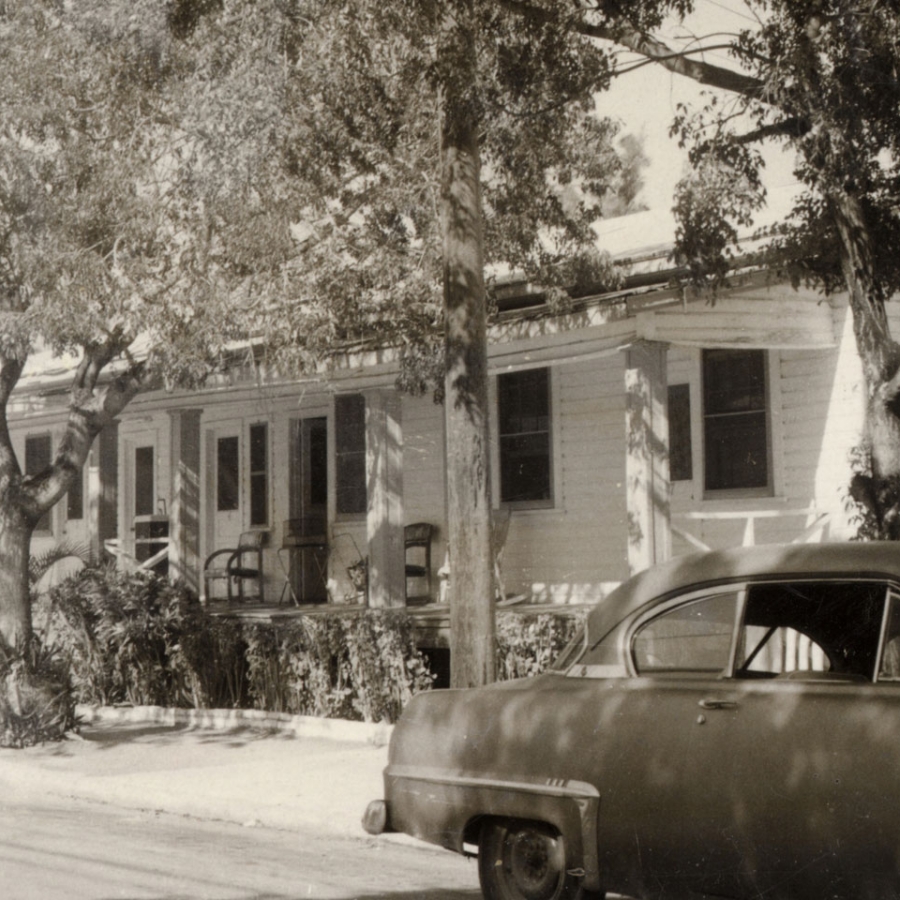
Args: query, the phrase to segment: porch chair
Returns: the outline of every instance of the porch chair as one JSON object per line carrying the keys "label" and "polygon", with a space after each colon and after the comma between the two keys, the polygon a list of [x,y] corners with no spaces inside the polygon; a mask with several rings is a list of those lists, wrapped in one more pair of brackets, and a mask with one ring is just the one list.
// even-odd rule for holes
{"label": "porch chair", "polygon": [[[428,523],[416,523],[404,526],[405,550],[406,599],[408,604],[420,605],[432,602],[432,580],[431,547],[434,530],[434,526]],[[410,596],[408,579],[426,579],[426,593]],[[422,562],[410,562],[409,557],[410,550],[419,556]]]}
{"label": "porch chair", "polygon": [[267,533],[263,531],[251,531],[240,534],[237,548],[225,548],[215,551],[208,556],[204,564],[204,595],[209,601],[211,585],[223,579],[226,584],[227,598],[230,604],[234,597],[235,584],[237,591],[237,596],[240,601],[245,600],[244,582],[249,580],[257,582],[257,592],[255,596],[261,603],[265,600],[263,561],[263,547]]}

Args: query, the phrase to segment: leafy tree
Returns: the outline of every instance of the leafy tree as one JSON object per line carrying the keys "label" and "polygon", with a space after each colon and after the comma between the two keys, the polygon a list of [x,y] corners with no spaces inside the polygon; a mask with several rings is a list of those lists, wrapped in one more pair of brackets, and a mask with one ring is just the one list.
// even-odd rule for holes
{"label": "leafy tree", "polygon": [[[636,147],[630,148],[631,166],[624,171],[615,144],[616,126],[595,113],[594,92],[609,83],[610,53],[574,28],[581,14],[547,1],[539,18],[524,17],[514,5],[460,0],[443,3],[318,0],[247,3],[225,0],[211,14],[201,17],[191,32],[199,99],[217,123],[235,122],[249,100],[248,81],[269,86],[257,102],[274,105],[263,126],[241,131],[243,142],[265,142],[265,161],[247,177],[243,205],[258,209],[268,242],[294,241],[266,272],[258,261],[269,252],[262,246],[247,254],[248,290],[264,352],[280,367],[318,362],[336,347],[385,342],[399,348],[404,386],[422,390],[436,374],[446,413],[449,541],[452,553],[451,618],[455,685],[483,684],[495,675],[488,435],[485,269],[514,268],[547,286],[561,302],[576,273],[583,281],[611,283],[615,274],[595,246],[591,225],[616,190],[633,203],[640,162]],[[232,136],[238,132],[230,125],[195,136],[194,149],[203,158],[219,157],[215,177],[233,171],[234,147],[220,151],[220,130]]]}
{"label": "leafy tree", "polygon": [[900,347],[890,330],[885,302],[900,288],[900,267],[895,250],[900,234],[897,210],[900,164],[900,9],[896,2],[849,3],[845,0],[747,0],[744,7],[758,22],[726,40],[737,69],[728,71],[673,52],[647,34],[629,33],[628,45],[682,74],[720,89],[700,111],[682,110],[673,129],[689,147],[694,173],[680,185],[676,201],[679,248],[696,281],[718,283],[727,275],[728,259],[736,254],[736,226],[748,224],[765,199],[760,173],[763,159],[757,148],[763,141],[780,143],[796,155],[796,174],[804,188],[786,222],[773,234],[770,259],[789,273],[794,283],[807,282],[831,291],[847,289],[866,388],[866,429],[860,455],[867,463],[851,482],[851,494],[861,505],[872,536],[900,540]]}
{"label": "leafy tree", "polygon": [[[32,632],[27,587],[29,543],[36,521],[66,493],[98,432],[148,385],[198,382],[218,363],[230,339],[255,338],[273,366],[315,366],[338,347],[389,340],[400,345],[405,385],[419,389],[445,365],[456,589],[454,613],[459,645],[481,647],[457,680],[468,683],[493,678],[493,631],[487,443],[484,263],[517,266],[549,285],[570,280],[572,270],[591,278],[612,277],[602,258],[590,251],[577,266],[563,266],[593,244],[590,227],[619,172],[614,126],[593,113],[592,91],[607,82],[609,56],[571,31],[569,17],[548,4],[549,18],[522,28],[519,15],[485,2],[383,4],[324,0],[234,0],[10,2],[0,11],[0,70],[4,85],[0,139],[0,520],[0,636],[8,646],[26,645]],[[48,470],[25,474],[16,458],[6,422],[6,404],[35,348],[77,357],[67,431]]]}
{"label": "leafy tree", "polygon": [[[549,0],[386,4],[288,0],[274,5],[224,2],[193,31],[209,85],[240,67],[241,55],[221,56],[229,23],[238,22],[246,35],[260,35],[275,65],[266,77],[287,116],[269,130],[271,184],[248,187],[247,199],[267,216],[285,170],[303,201],[285,204],[294,244],[270,274],[290,290],[269,290],[257,266],[250,275],[260,322],[275,356],[313,358],[335,343],[395,336],[406,360],[417,360],[442,326],[448,445],[449,538],[455,561],[451,602],[456,684],[480,683],[493,677],[490,544],[490,506],[486,434],[485,267],[503,261],[552,288],[580,272],[587,281],[609,277],[591,249],[590,229],[614,175],[613,128],[593,114],[593,94],[607,86],[613,70],[609,44],[634,50],[680,74],[732,93],[731,105],[713,104],[699,120],[685,115],[676,125],[685,140],[694,141],[695,174],[676,200],[683,224],[678,240],[698,279],[721,279],[735,226],[748,222],[764,198],[754,140],[784,140],[799,153],[801,177],[809,188],[779,244],[795,275],[848,286],[867,384],[872,478],[857,480],[856,491],[881,510],[886,534],[896,537],[900,446],[896,416],[899,354],[888,330],[884,304],[896,285],[889,251],[894,230],[897,16],[892,4],[847,4],[844,0],[750,3],[763,24],[731,41],[738,68],[726,70],[677,53],[653,36],[664,15],[686,13],[691,3],[587,1],[564,6]],[[277,32],[266,31],[253,16],[264,15]],[[750,133],[736,134],[733,125],[750,120]],[[423,367],[405,369],[417,382]]]}
{"label": "leafy tree", "polygon": [[[66,493],[86,459],[93,438],[143,388],[164,378],[177,383],[202,378],[229,336],[232,320],[221,289],[228,276],[211,253],[214,230],[203,227],[202,200],[179,163],[185,143],[171,110],[179,94],[168,91],[185,74],[164,5],[146,0],[119,3],[96,0],[68,3],[10,0],[0,10],[0,223],[0,631],[0,646],[25,648],[32,636],[28,586],[29,543],[37,521]],[[25,473],[15,453],[8,426],[7,404],[34,350],[71,355],[78,361],[71,388],[68,423],[51,465],[42,472]]]}

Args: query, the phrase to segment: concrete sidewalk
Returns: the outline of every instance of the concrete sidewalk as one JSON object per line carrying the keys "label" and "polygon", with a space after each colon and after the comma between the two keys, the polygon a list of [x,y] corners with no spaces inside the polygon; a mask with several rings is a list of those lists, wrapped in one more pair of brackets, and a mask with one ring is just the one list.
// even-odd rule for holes
{"label": "concrete sidewalk", "polygon": [[78,710],[86,723],[79,734],[64,741],[22,750],[0,749],[0,790],[3,796],[22,798],[32,795],[75,797],[130,808],[161,811],[252,826],[298,829],[305,827],[345,836],[364,836],[360,821],[368,801],[383,796],[382,770],[386,764],[390,727],[338,721],[231,711],[177,711],[153,708]]}

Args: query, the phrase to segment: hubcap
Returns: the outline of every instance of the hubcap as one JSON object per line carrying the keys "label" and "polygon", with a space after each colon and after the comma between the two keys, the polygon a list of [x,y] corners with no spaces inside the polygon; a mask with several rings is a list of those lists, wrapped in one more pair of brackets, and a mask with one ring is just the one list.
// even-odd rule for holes
{"label": "hubcap", "polygon": [[553,837],[532,829],[525,829],[509,836],[507,862],[507,870],[514,886],[525,900],[548,900],[554,896],[558,887],[562,870],[562,863],[559,857],[559,844]]}

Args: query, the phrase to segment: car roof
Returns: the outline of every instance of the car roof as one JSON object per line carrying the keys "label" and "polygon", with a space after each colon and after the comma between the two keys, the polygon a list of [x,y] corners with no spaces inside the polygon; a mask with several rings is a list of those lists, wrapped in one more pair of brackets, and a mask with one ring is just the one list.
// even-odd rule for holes
{"label": "car roof", "polygon": [[690,589],[750,579],[763,580],[786,578],[797,579],[823,577],[876,578],[900,580],[900,542],[848,542],[838,543],[767,545],[684,555],[646,570],[625,581],[591,611],[587,623],[588,641],[592,646],[626,617],[652,600],[684,592]]}

